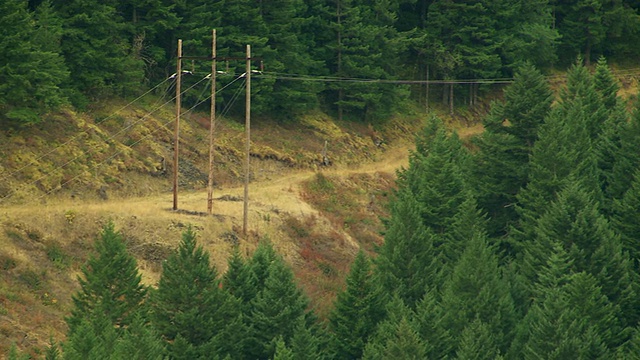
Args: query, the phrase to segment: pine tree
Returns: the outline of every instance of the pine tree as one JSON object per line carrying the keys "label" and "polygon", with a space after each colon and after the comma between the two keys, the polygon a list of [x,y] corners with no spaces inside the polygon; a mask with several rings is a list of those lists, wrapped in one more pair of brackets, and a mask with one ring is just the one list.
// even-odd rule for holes
{"label": "pine tree", "polygon": [[290,341],[291,350],[296,360],[321,360],[326,358],[330,358],[322,339],[324,333],[322,328],[314,324],[310,326],[306,323],[310,322],[306,319],[300,319],[294,331],[294,334]]}
{"label": "pine tree", "polygon": [[237,247],[235,248],[228,260],[228,265],[227,270],[223,276],[222,283],[223,289],[224,289],[240,300],[243,305],[247,305],[255,296],[258,290],[258,281],[254,273],[242,257]]}
{"label": "pine tree", "polygon": [[[38,22],[34,22],[34,15],[27,10],[27,0],[7,0],[0,3],[0,45],[4,50],[0,55],[0,121],[13,126],[18,125],[27,125],[40,122],[42,114],[57,107],[66,102],[61,87],[69,74],[64,65],[63,60],[57,47],[55,15],[51,11],[47,2],[41,4],[36,15]],[[48,31],[49,39],[44,39],[43,34]]]}
{"label": "pine tree", "polygon": [[265,278],[261,289],[251,301],[251,313],[247,319],[250,329],[250,337],[247,352],[254,358],[267,358],[273,356],[277,339],[281,336],[286,343],[293,337],[297,323],[306,317],[308,302],[302,291],[298,288],[294,280],[292,271],[287,266],[282,258],[276,255],[270,244],[262,243],[263,250],[258,249],[254,255],[251,265],[258,279]]}
{"label": "pine tree", "polygon": [[442,306],[440,296],[433,290],[429,290],[418,304],[415,311],[415,318],[419,332],[426,344],[427,353],[427,358],[432,359],[438,359],[445,358],[452,355],[455,349],[456,342],[450,330],[445,323],[445,310]]}
{"label": "pine tree", "polygon": [[443,318],[444,326],[453,334],[462,334],[465,328],[476,319],[488,326],[496,346],[501,352],[505,353],[512,339],[512,330],[516,322],[516,315],[514,305],[507,282],[502,278],[498,264],[498,259],[494,252],[494,248],[488,245],[485,234],[479,232],[474,235],[455,267],[450,279],[446,282],[442,297]]}
{"label": "pine tree", "polygon": [[[239,316],[238,304],[232,296],[220,289],[216,270],[210,264],[208,255],[202,248],[196,244],[196,235],[190,227],[183,233],[180,245],[176,252],[170,256],[163,265],[163,271],[159,282],[157,291],[153,294],[154,324],[164,339],[170,342],[176,339],[178,335],[198,352],[206,346],[211,346],[210,342],[220,334],[225,332],[225,328],[233,323],[234,319]],[[216,338],[220,344],[230,339]],[[176,349],[172,349],[171,353],[175,354]]]}
{"label": "pine tree", "polygon": [[62,359],[62,357],[59,349],[59,345],[54,341],[53,337],[50,337],[49,344],[45,349],[45,360],[58,360]]}
{"label": "pine tree", "polygon": [[502,359],[501,355],[490,330],[489,326],[477,318],[467,325],[461,334],[458,348],[456,351],[456,358],[462,360],[479,360]]}
{"label": "pine tree", "polygon": [[74,307],[71,312],[71,316],[66,319],[69,326],[69,334],[73,335],[77,330],[78,325],[84,320],[90,321],[98,316],[103,317],[108,321],[110,326],[120,329],[127,327],[141,308],[147,292],[146,287],[141,284],[141,278],[134,257],[128,254],[121,234],[115,231],[114,223],[110,222],[103,227],[100,237],[95,244],[96,254],[92,254],[82,269],[82,277],[77,278],[81,288],[76,294],[72,296]]}
{"label": "pine tree", "polygon": [[360,251],[352,264],[350,272],[346,280],[346,289],[338,294],[330,320],[331,329],[333,333],[333,346],[336,359],[351,359],[360,358],[365,345],[369,337],[375,330],[376,325],[382,318],[382,300],[372,276],[369,260],[362,250]]}
{"label": "pine tree", "polygon": [[538,136],[538,129],[550,112],[553,97],[549,86],[542,74],[534,67],[528,64],[516,71],[514,82],[504,90],[505,101],[492,104],[491,112],[483,122],[485,130],[480,136],[474,139],[474,143],[478,146],[479,150],[474,157],[472,166],[474,186],[480,207],[489,215],[489,235],[502,237],[517,220],[518,216],[515,205],[517,201],[516,196],[520,189],[526,186],[529,174],[529,159]]}
{"label": "pine tree", "polygon": [[165,358],[164,353],[164,345],[160,337],[156,332],[154,328],[150,326],[144,318],[137,316],[132,323],[110,351],[110,355],[112,359],[150,360],[160,360]]}
{"label": "pine tree", "polygon": [[407,191],[401,190],[391,208],[391,218],[386,226],[385,240],[379,250],[379,254],[376,260],[376,277],[380,280],[380,285],[388,294],[396,294],[412,307],[420,300],[427,289],[440,283],[439,267],[436,261],[436,255],[434,247],[436,236],[423,225],[422,218],[420,214],[420,206],[414,197]]}
{"label": "pine tree", "polygon": [[[405,45],[393,26],[395,21],[397,3],[386,1],[377,1],[373,4],[360,0],[341,0],[332,4],[334,17],[329,25],[334,31],[334,39],[327,45],[334,51],[326,62],[332,74],[338,77],[348,79],[359,79],[394,80],[398,71],[398,53],[402,51]],[[330,99],[337,108],[339,119],[343,114],[353,114],[348,117],[369,121],[388,118],[408,96],[408,89],[402,85],[367,81],[341,81],[331,87]]]}
{"label": "pine tree", "polygon": [[375,335],[370,340],[366,346],[363,354],[362,359],[372,360],[377,359],[413,359],[417,360],[426,358],[427,348],[418,331],[417,325],[413,319],[414,315],[412,311],[404,305],[400,298],[396,297],[388,304],[388,311],[389,317],[379,325]]}
{"label": "pine tree", "polygon": [[608,299],[619,306],[621,313],[617,315],[623,322],[623,327],[635,324],[638,315],[636,302],[637,284],[636,276],[632,269],[628,254],[623,251],[620,239],[613,231],[608,221],[598,212],[598,205],[590,194],[583,189],[578,182],[568,185],[559,195],[558,200],[552,204],[547,213],[538,221],[535,240],[527,249],[524,259],[523,273],[528,277],[530,283],[535,283],[539,273],[538,268],[547,261],[553,243],[559,242],[572,259],[574,272],[585,272],[595,277]]}
{"label": "pine tree", "polygon": [[[57,9],[63,19],[64,29],[61,46],[68,67],[71,71],[71,80],[75,88],[90,98],[94,98],[107,95],[128,95],[134,93],[143,81],[143,60],[137,58],[127,33],[127,25],[116,7],[115,1],[79,0],[72,0],[57,3]],[[77,104],[81,105],[86,101],[81,94],[74,99]]]}
{"label": "pine tree", "polygon": [[287,346],[284,341],[282,337],[279,337],[276,343],[275,354],[274,352],[273,360],[293,360],[297,359],[294,356],[293,351],[289,348]]}
{"label": "pine tree", "polygon": [[622,199],[615,199],[613,205],[613,212],[611,222],[614,229],[619,233],[624,251],[628,252],[630,258],[633,262],[635,271],[640,274],[640,245],[638,241],[638,234],[640,234],[640,170],[636,170],[634,174],[634,179],[629,190],[627,190]]}

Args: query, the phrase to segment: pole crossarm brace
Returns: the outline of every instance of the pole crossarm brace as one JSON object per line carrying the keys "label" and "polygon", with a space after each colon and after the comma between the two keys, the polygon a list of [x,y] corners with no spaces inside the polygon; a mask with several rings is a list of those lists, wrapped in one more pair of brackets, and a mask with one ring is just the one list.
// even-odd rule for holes
{"label": "pole crossarm brace", "polygon": [[210,57],[202,56],[179,56],[178,59],[195,60],[206,60],[210,61],[214,60],[218,61],[239,60],[262,60],[261,58],[257,57],[253,57],[249,58],[245,57],[214,57],[208,56]]}

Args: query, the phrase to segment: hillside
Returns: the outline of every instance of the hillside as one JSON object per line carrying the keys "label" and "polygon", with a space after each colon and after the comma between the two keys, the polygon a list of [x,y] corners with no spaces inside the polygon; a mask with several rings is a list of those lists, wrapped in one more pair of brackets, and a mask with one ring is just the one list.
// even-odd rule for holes
{"label": "hillside", "polygon": [[[252,129],[251,175],[248,237],[242,235],[242,171],[243,125],[233,119],[219,119],[216,129],[215,177],[213,216],[206,216],[208,145],[209,115],[193,113],[183,117],[181,131],[179,212],[172,211],[171,164],[162,170],[162,158],[172,159],[173,109],[139,101],[133,104],[109,103],[85,113],[77,113],[67,110],[53,115],[38,128],[0,135],[2,180],[0,230],[0,353],[5,354],[13,341],[21,349],[34,353],[48,343],[50,336],[62,341],[66,330],[64,319],[71,307],[71,296],[77,289],[77,277],[92,248],[97,232],[110,219],[126,237],[129,251],[136,256],[145,284],[154,285],[159,277],[162,262],[177,245],[185,228],[190,225],[197,231],[199,242],[211,253],[212,261],[222,272],[234,244],[249,255],[260,239],[269,239],[293,267],[300,283],[312,300],[319,314],[323,316],[341,286],[346,270],[360,246],[370,251],[382,241],[380,217],[386,214],[385,205],[394,185],[395,171],[406,163],[413,138],[425,117],[418,112],[383,124],[339,123],[321,113],[309,115],[296,125],[255,118]],[[331,166],[320,166],[325,141]],[[384,140],[380,147],[374,142]]]}

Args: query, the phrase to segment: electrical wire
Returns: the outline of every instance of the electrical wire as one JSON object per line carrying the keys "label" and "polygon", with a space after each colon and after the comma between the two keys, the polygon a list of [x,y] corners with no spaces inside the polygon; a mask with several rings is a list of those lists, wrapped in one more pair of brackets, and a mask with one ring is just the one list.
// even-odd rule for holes
{"label": "electrical wire", "polygon": [[[109,138],[114,138],[124,132],[135,126],[145,120],[151,115],[169,104],[175,100],[176,96],[175,96],[159,106],[146,114],[137,121],[125,127],[119,131],[113,134],[109,134]],[[88,151],[84,151],[67,161],[61,165],[57,166],[54,170],[57,170],[65,168],[68,165],[74,162],[80,158],[88,154]],[[195,87],[203,81],[207,79],[206,76],[199,81],[182,91],[180,95],[181,95]],[[29,185],[33,185],[49,176],[48,174],[43,174],[43,175],[34,180],[27,183]],[[0,203],[3,203],[4,201],[12,196],[11,192],[10,194],[0,198]],[[68,144],[71,142],[68,141],[64,144]],[[59,149],[62,145],[58,147],[55,150]],[[82,132],[86,134],[86,131]],[[53,152],[52,150],[49,154]]]}
{"label": "electrical wire", "polygon": [[[73,136],[69,139],[63,143],[55,147],[49,151],[41,155],[27,164],[7,174],[2,177],[1,182],[6,182],[9,178],[22,171],[39,161],[45,157],[54,153],[54,152],[67,145],[76,139],[81,135],[87,133],[86,130],[78,133]],[[100,120],[95,123],[96,126],[108,120],[113,117],[117,114],[135,103],[171,79],[168,78],[158,84],[127,104],[111,114],[105,118]]]}

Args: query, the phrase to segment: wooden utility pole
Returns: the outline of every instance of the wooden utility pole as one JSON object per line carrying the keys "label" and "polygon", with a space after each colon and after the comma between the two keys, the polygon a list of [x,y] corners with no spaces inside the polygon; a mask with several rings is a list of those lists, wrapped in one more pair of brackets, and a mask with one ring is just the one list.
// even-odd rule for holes
{"label": "wooden utility pole", "polygon": [[179,128],[181,108],[181,75],[182,71],[181,67],[182,57],[182,40],[178,39],[177,58],[176,85],[176,114],[174,134],[174,150],[173,173],[173,209],[174,211],[178,209],[178,165],[179,143]]}
{"label": "wooden utility pole", "polygon": [[243,235],[247,236],[248,218],[248,200],[249,190],[250,168],[250,114],[251,84],[251,56],[250,45],[246,45],[246,52],[246,110],[245,123],[246,137],[245,170],[244,197],[243,226]]}
{"label": "wooden utility pole", "polygon": [[207,211],[210,216],[212,214],[213,196],[213,177],[214,169],[213,171],[214,157],[214,131],[216,123],[216,112],[215,108],[216,104],[216,32],[215,28],[212,32],[212,56],[211,79],[211,91],[210,124],[210,128],[209,139],[210,143],[209,150],[209,163],[208,186]]}
{"label": "wooden utility pole", "polygon": [[429,110],[429,101],[430,79],[429,66],[427,63],[426,70],[426,89],[425,104],[425,108],[428,113]]}

